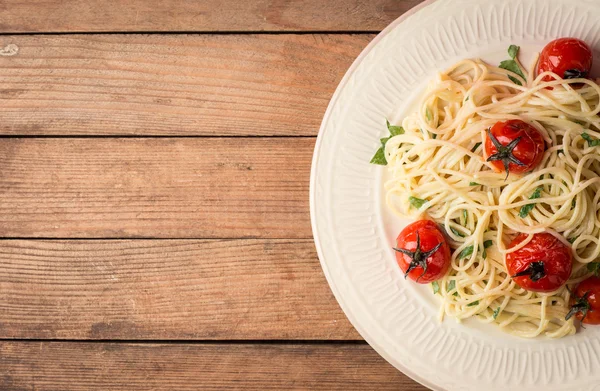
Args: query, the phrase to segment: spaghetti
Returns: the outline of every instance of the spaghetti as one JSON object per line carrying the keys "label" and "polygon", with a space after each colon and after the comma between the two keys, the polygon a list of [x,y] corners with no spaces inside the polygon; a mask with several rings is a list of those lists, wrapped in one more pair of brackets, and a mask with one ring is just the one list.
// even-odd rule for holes
{"label": "spaghetti", "polygon": [[[463,60],[437,76],[429,85],[415,112],[401,121],[404,132],[389,139],[385,145],[385,154],[392,179],[385,184],[387,204],[397,215],[415,217],[425,213],[445,228],[453,250],[450,271],[438,284],[442,300],[440,319],[447,315],[459,320],[471,317],[497,324],[505,331],[524,337],[533,337],[544,334],[550,337],[561,337],[575,333],[574,321],[564,319],[569,310],[570,291],[566,288],[581,281],[589,275],[586,265],[600,256],[600,154],[594,141],[600,139],[600,86],[594,81],[582,78],[564,80],[548,71],[533,78],[535,63],[526,71],[517,61],[521,74],[495,67],[478,60]],[[550,293],[537,293],[520,288],[506,272],[503,256],[526,245],[534,233],[548,231],[564,242],[571,242],[574,257],[573,272],[567,286]],[[547,146],[541,164],[532,172],[521,176],[497,171],[481,156],[487,130],[497,121],[520,119],[532,125],[542,133]],[[516,247],[507,249],[505,245],[518,233],[529,233],[529,238]],[[550,74],[552,81],[542,80]]]}

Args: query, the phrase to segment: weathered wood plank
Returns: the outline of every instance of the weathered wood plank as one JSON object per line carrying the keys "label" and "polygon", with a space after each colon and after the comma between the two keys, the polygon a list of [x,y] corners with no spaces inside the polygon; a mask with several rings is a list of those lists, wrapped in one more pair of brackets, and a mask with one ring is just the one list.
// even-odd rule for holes
{"label": "weathered wood plank", "polygon": [[274,238],[312,238],[309,219],[308,193],[311,158],[314,144],[314,138],[153,138],[149,139],[127,138],[123,139],[101,138],[72,139],[68,138],[0,138],[0,237],[105,238],[145,237],[150,238],[230,238],[251,237]]}
{"label": "weathered wood plank", "polygon": [[12,342],[2,341],[0,345],[0,388],[5,391],[38,390],[48,391],[139,390],[281,390],[381,390],[422,391],[427,389],[405,376],[390,365],[367,345],[273,345],[269,344],[251,345],[226,344],[148,344],[80,343],[50,342]]}
{"label": "weathered wood plank", "polygon": [[4,0],[0,5],[0,32],[166,32],[179,31],[202,32],[237,31],[379,31],[400,15],[421,2],[420,0],[330,0],[326,1],[312,0],[297,1],[277,0],[206,0],[202,1],[186,0],[161,1],[157,0],[131,0],[118,2],[107,0],[78,0],[70,1],[52,0],[38,1]]}
{"label": "weathered wood plank", "polygon": [[70,36],[0,36],[0,45],[13,44],[20,48],[15,56],[0,56],[0,134],[15,135],[316,135],[330,97],[350,64],[374,35],[318,35],[92,35]]}
{"label": "weathered wood plank", "polygon": [[0,240],[0,338],[47,339],[113,339],[130,340],[153,339],[157,340],[184,339],[220,340],[225,339],[310,339],[347,340],[360,338],[338,306],[323,275],[311,240],[150,240],[92,241],[78,240],[64,241]]}

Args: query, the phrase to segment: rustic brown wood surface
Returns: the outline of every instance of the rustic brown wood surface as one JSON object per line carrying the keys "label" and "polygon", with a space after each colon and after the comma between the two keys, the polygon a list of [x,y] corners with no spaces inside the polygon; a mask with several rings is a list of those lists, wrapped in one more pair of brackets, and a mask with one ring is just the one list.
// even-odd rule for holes
{"label": "rustic brown wood surface", "polygon": [[74,241],[0,240],[0,338],[145,340],[152,339],[236,340],[249,339],[351,340],[360,338],[339,308],[322,274],[312,240],[114,240]]}
{"label": "rustic brown wood surface", "polygon": [[116,35],[0,36],[0,45],[16,45],[18,52],[12,56],[0,56],[0,134],[17,135],[316,135],[331,95],[349,66],[374,35],[289,34],[279,35],[185,35]]}
{"label": "rustic brown wood surface", "polygon": [[33,342],[6,342],[0,342],[0,379],[3,391],[40,390],[50,391],[165,390],[308,390],[384,390],[421,391],[426,389],[406,377],[389,365],[367,345],[319,344],[308,345],[304,344],[163,344]]}
{"label": "rustic brown wood surface", "polygon": [[0,237],[116,238],[135,237],[168,238],[234,238],[251,237],[274,238],[311,238],[308,198],[310,165],[314,143],[313,138],[235,138],[120,138],[12,138],[0,139],[0,182],[2,197],[0,205]]}
{"label": "rustic brown wood surface", "polygon": [[276,31],[379,31],[407,10],[421,2],[421,0],[304,0],[300,1],[280,0],[179,0],[175,1],[145,0],[112,1],[108,0],[74,0],[70,1],[56,0],[33,1],[13,0],[3,0],[0,6],[0,30],[4,32],[148,32],[173,32]]}
{"label": "rustic brown wood surface", "polygon": [[321,270],[312,239],[308,199],[310,167],[315,138],[330,97],[351,63],[377,32],[421,0],[302,0],[63,1],[7,0],[0,3],[0,390],[8,391],[292,389],[331,390],[425,390],[390,365],[362,341],[337,304]]}

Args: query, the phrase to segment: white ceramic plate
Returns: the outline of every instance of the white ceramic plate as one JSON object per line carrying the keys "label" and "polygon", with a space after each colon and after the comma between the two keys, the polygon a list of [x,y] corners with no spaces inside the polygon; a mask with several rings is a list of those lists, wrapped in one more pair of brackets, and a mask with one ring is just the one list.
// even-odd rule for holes
{"label": "white ceramic plate", "polygon": [[429,286],[418,286],[403,279],[391,249],[395,236],[406,223],[393,218],[383,202],[382,181],[385,169],[367,163],[379,146],[379,138],[386,136],[385,117],[395,122],[401,119],[435,73],[446,68],[461,59],[478,57],[495,64],[507,57],[506,50],[511,43],[521,46],[521,54],[526,60],[552,39],[565,36],[579,37],[595,48],[595,61],[600,63],[600,0],[439,0],[428,1],[397,20],[376,37],[350,68],[332,98],[321,127],[314,154],[311,177],[310,202],[313,231],[318,252],[324,272],[337,299],[349,319],[369,344],[393,365],[414,379],[436,390],[567,390],[600,391],[600,327],[590,327],[574,336],[558,340],[543,338],[528,340],[504,334],[492,325],[484,325],[475,320],[459,324],[450,318],[442,323],[437,322],[438,303]]}

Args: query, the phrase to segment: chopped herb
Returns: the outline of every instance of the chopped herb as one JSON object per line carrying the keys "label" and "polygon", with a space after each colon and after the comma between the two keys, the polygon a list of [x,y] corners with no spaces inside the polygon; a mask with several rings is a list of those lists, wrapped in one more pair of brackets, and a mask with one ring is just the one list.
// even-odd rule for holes
{"label": "chopped herb", "polygon": [[458,258],[461,259],[471,256],[473,252],[474,248],[474,246],[472,245],[463,249],[459,255]]}
{"label": "chopped herb", "polygon": [[587,266],[588,271],[592,272],[595,276],[599,276],[600,272],[600,263],[596,262],[590,262],[592,263],[588,263]]}
{"label": "chopped herb", "polygon": [[411,196],[408,199],[411,205],[417,209],[420,209],[424,204],[428,202],[429,201],[425,200]]}
{"label": "chopped herb", "polygon": [[369,163],[375,164],[382,165],[387,165],[387,161],[385,155],[385,146],[388,140],[392,137],[404,133],[404,129],[400,126],[392,126],[386,118],[386,123],[388,131],[390,132],[390,136],[385,138],[380,138],[381,146],[377,151]]}
{"label": "chopped herb", "polygon": [[478,299],[477,301],[475,301],[467,305],[467,307],[470,307],[475,306],[479,304],[479,303]]}
{"label": "chopped herb", "polygon": [[[473,244],[463,249],[457,258],[462,259],[468,257],[472,255],[474,248]],[[483,244],[483,250],[482,254],[483,258],[486,258],[487,254],[485,250],[485,249],[489,247],[493,244],[493,240],[485,240]]]}
{"label": "chopped herb", "polygon": [[391,135],[392,136],[401,135],[399,134],[404,134],[404,130],[401,126],[397,126],[391,125],[387,119],[386,120],[386,124],[387,128]]}
{"label": "chopped herb", "polygon": [[[456,284],[455,280],[451,280],[448,285],[447,290],[448,293],[456,288]],[[453,294],[454,296],[458,296],[458,292],[454,292]]]}
{"label": "chopped herb", "polygon": [[[567,239],[569,243],[573,244],[575,240],[578,240],[576,239],[580,236],[578,235],[579,236],[572,237],[568,239]],[[589,267],[589,264],[588,265]]]}
{"label": "chopped herb", "polygon": [[599,146],[600,144],[600,140],[596,139],[594,139],[585,132],[581,134],[582,138],[588,142],[588,146],[591,147]]}
{"label": "chopped herb", "polygon": [[482,254],[482,256],[485,260],[487,257],[487,253],[486,249],[494,244],[492,240],[485,240],[483,244],[484,248]]}
{"label": "chopped herb", "polygon": [[467,225],[467,221],[468,215],[467,210],[463,210],[462,212],[462,216],[464,223],[463,225],[465,226]]}
{"label": "chopped herb", "polygon": [[497,307],[495,311],[494,309],[493,316],[494,321],[498,316],[500,312],[501,308],[502,307]]}
{"label": "chopped herb", "polygon": [[[511,58],[510,60],[505,60],[500,63],[499,68],[501,68],[512,72],[520,76],[525,81],[525,77],[515,59],[517,55],[519,50],[519,46],[513,45],[509,45],[508,53]],[[518,85],[523,85],[520,81],[512,76],[508,76],[510,80],[514,83]]]}
{"label": "chopped herb", "polygon": [[473,152],[474,153],[482,143],[481,142],[477,142],[471,150],[471,152]]}
{"label": "chopped herb", "polygon": [[426,108],[426,116],[428,121],[431,121],[432,119],[432,115],[429,109],[430,108]]}
{"label": "chopped herb", "polygon": [[433,281],[435,282],[432,282],[433,293],[436,294],[438,293],[440,289],[439,285],[437,281]]}
{"label": "chopped herb", "polygon": [[514,59],[515,59],[517,55],[520,48],[519,46],[514,45],[510,45],[508,49],[508,53],[511,58]]}
{"label": "chopped herb", "polygon": [[456,235],[460,237],[464,237],[466,236],[459,231],[452,227],[450,227],[450,230]]}
{"label": "chopped herb", "polygon": [[476,182],[469,182],[469,186],[479,186],[480,184]]}
{"label": "chopped herb", "polygon": [[387,161],[385,157],[384,147],[380,147],[372,158],[370,162],[372,164],[383,165],[387,165]]}
{"label": "chopped herb", "polygon": [[466,102],[470,100],[468,99],[471,97],[467,96],[464,101]]}
{"label": "chopped herb", "polygon": [[[519,217],[524,218],[532,211],[535,205],[535,204],[531,203],[533,204],[528,204],[521,207],[519,214]],[[530,200],[540,198],[541,194],[542,187],[540,186],[538,187],[537,187],[529,198]]]}
{"label": "chopped herb", "polygon": [[585,122],[577,120],[574,120],[573,122],[578,124],[582,126],[586,125],[585,124]]}
{"label": "chopped herb", "polygon": [[571,210],[575,208],[576,204],[576,200],[574,199],[572,199],[571,206]]}

